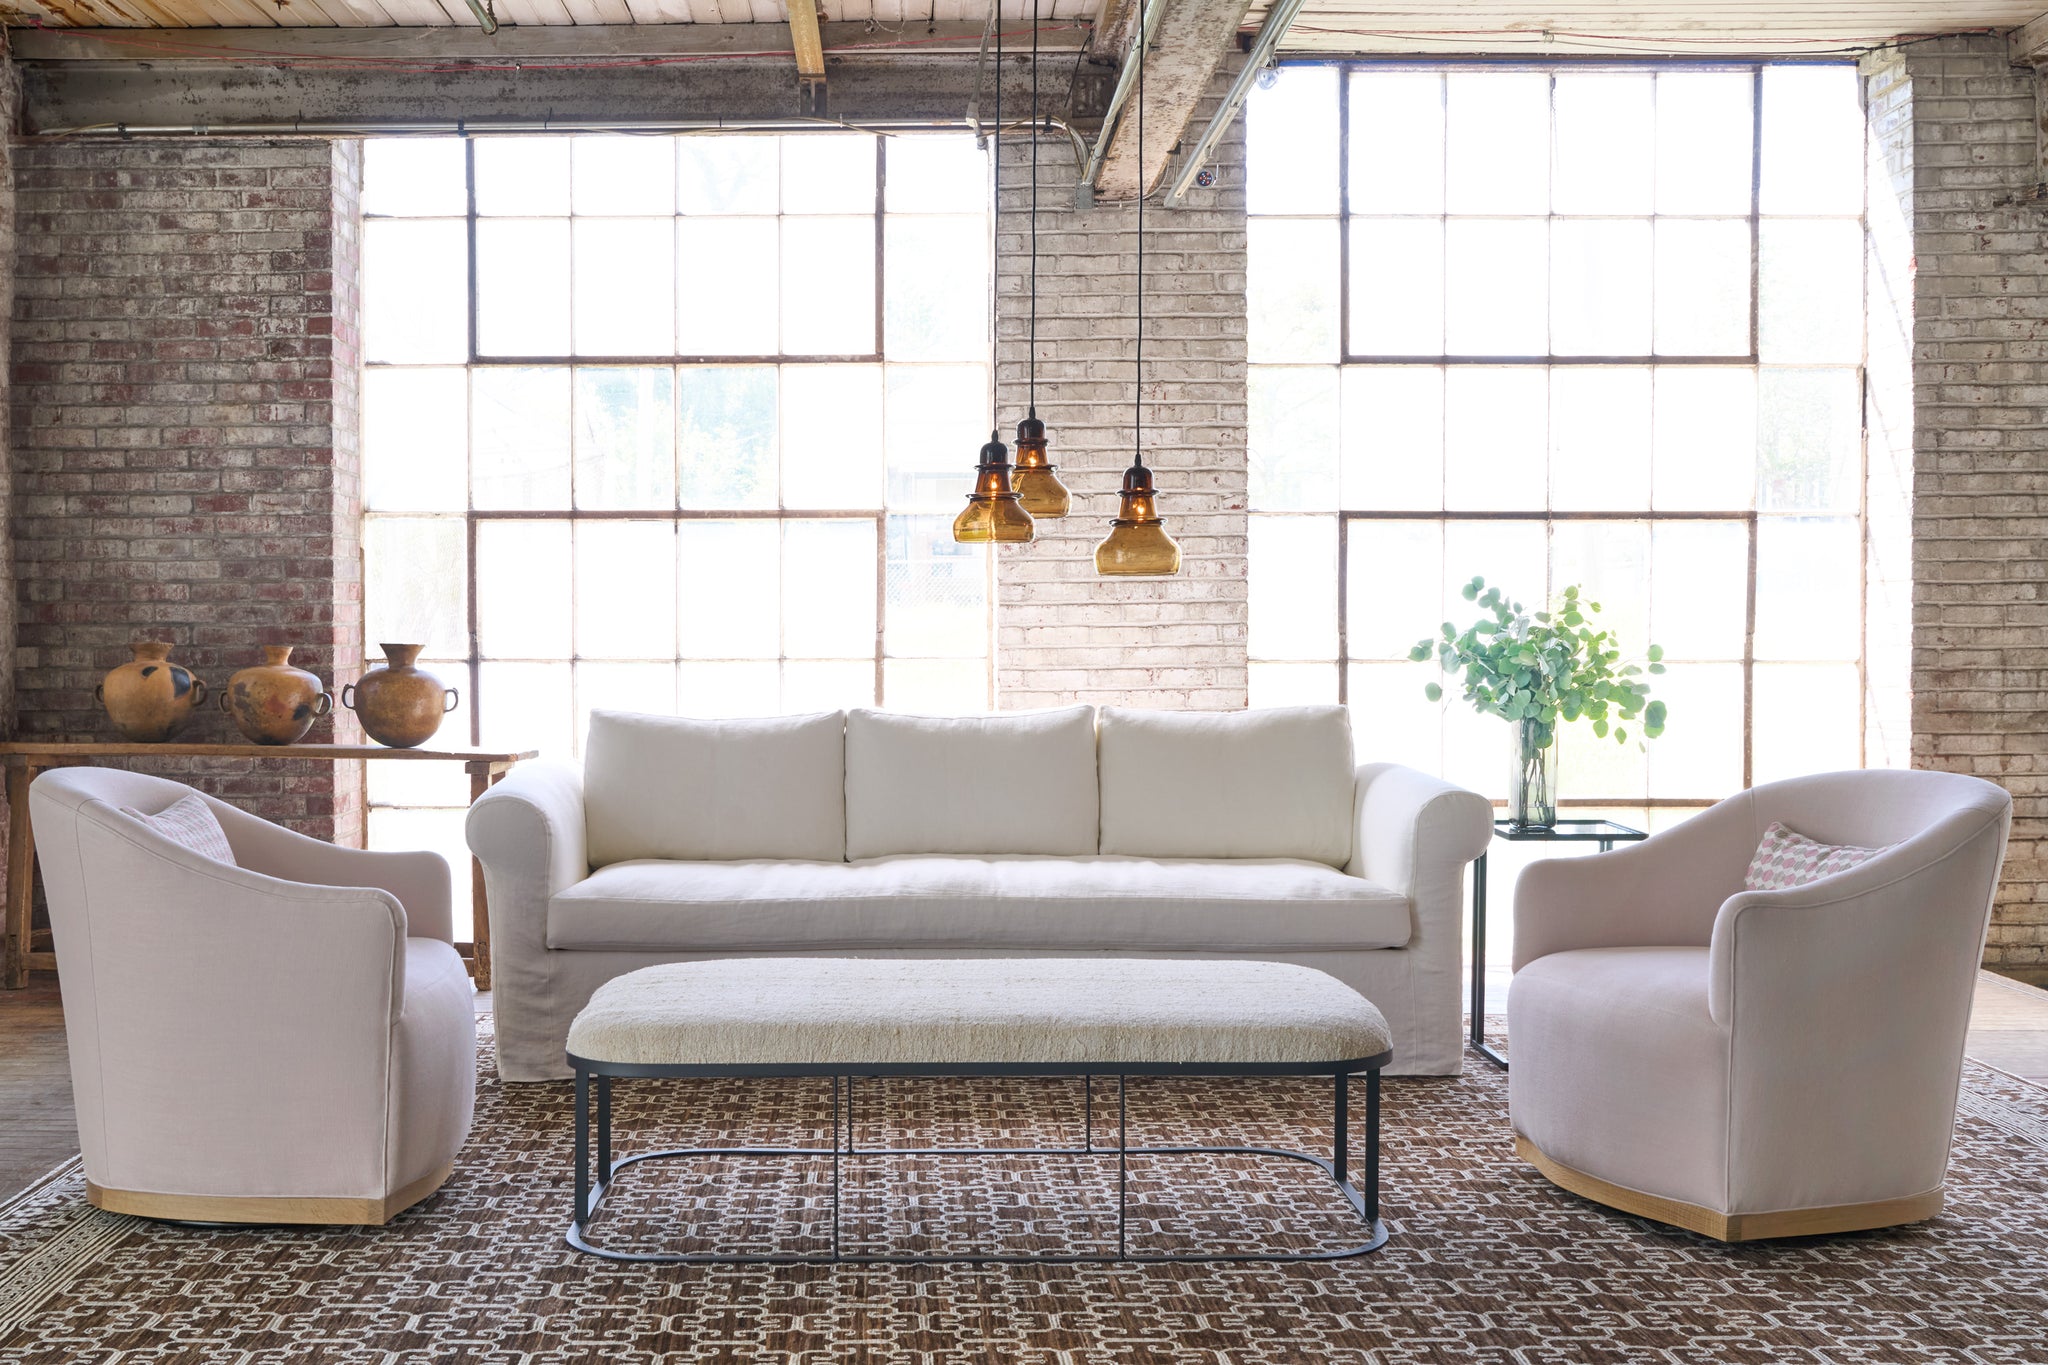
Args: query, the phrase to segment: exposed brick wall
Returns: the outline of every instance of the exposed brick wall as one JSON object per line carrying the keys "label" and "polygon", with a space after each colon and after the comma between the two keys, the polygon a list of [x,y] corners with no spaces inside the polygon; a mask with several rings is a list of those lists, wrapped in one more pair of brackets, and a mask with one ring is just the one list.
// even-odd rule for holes
{"label": "exposed brick wall", "polygon": [[[2048,978],[2048,628],[2048,442],[2048,262],[2042,254],[2048,207],[2013,204],[2011,196],[2036,182],[2033,78],[2009,66],[2004,41],[1987,36],[1918,44],[1865,66],[1885,176],[1873,186],[1873,213],[1896,212],[1911,229],[1913,256],[1909,310],[1911,346],[1913,523],[1912,756],[1918,766],[1974,773],[2004,783],[2016,798],[2012,838],[1987,950],[1988,964],[2026,975]],[[1897,393],[1873,388],[1893,427],[1898,423]]]}
{"label": "exposed brick wall", "polygon": [[[20,614],[15,680],[22,737],[80,739],[112,737],[91,693],[101,674],[128,658],[130,641],[155,637],[176,642],[175,656],[217,689],[235,669],[260,661],[259,644],[292,643],[297,661],[326,679],[351,677],[361,658],[356,438],[355,221],[361,157],[354,143],[21,143],[14,148],[19,243],[12,339],[13,525]],[[149,768],[188,780],[308,834],[354,843],[361,839],[361,774],[271,759],[203,764],[156,760]],[[186,732],[192,738],[238,738],[226,716],[209,708]],[[329,720],[309,737],[332,736]]]}
{"label": "exposed brick wall", "polygon": [[[1050,454],[1075,498],[1068,518],[1041,521],[1033,545],[998,547],[996,688],[999,706],[1015,708],[1082,702],[1222,710],[1246,705],[1246,391],[1244,155],[1241,122],[1216,150],[1217,188],[1191,191],[1186,208],[1166,211],[1155,198],[1146,208],[1145,451],[1156,472],[1161,512],[1184,554],[1183,572],[1171,579],[1103,578],[1094,572],[1093,548],[1107,534],[1133,441],[1135,208],[1119,204],[1074,210],[1072,154],[1063,139],[1048,138],[1039,153],[1038,412],[1049,428]],[[998,295],[998,397],[1007,422],[1023,416],[1027,400],[1029,147],[1021,138],[1005,141]],[[1217,76],[1192,128],[1202,128],[1237,68],[1233,57]]]}

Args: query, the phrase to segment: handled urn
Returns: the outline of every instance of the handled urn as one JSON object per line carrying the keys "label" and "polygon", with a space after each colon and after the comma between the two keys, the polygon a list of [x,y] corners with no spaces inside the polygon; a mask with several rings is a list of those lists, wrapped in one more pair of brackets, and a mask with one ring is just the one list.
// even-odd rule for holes
{"label": "handled urn", "polygon": [[134,658],[108,672],[93,693],[121,735],[132,742],[154,743],[167,741],[181,731],[206,697],[206,685],[182,665],[169,662],[170,642],[148,641],[131,644]]}
{"label": "handled urn", "polygon": [[241,733],[254,743],[268,745],[289,745],[301,739],[317,719],[330,713],[333,699],[314,674],[290,665],[291,646],[264,646],[265,663],[243,669],[233,674],[220,698],[220,708],[230,716]]}
{"label": "handled urn", "polygon": [[444,688],[438,678],[414,665],[422,645],[388,643],[380,645],[387,657],[387,665],[369,670],[358,682],[342,688],[341,705],[355,712],[365,732],[375,741],[393,748],[415,748],[435,736],[446,713],[453,710],[459,701],[458,689]]}

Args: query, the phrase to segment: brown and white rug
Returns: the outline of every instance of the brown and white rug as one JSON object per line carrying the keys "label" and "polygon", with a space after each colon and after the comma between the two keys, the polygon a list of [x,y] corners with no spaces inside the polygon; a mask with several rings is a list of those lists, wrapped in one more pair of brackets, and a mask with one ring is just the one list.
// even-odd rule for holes
{"label": "brown and white rug", "polygon": [[[1967,1074],[1945,1215],[1916,1228],[1732,1248],[1607,1211],[1555,1190],[1512,1156],[1503,1073],[1482,1065],[1454,1079],[1386,1083],[1385,1208],[1394,1238],[1376,1255],[1334,1264],[1161,1267],[638,1267],[595,1261],[563,1246],[569,1167],[568,1085],[482,1088],[472,1145],[445,1191],[383,1230],[201,1230],[153,1224],[90,1210],[75,1160],[0,1209],[0,1361],[86,1363],[632,1365],[660,1362],[917,1365],[1287,1365],[1332,1362],[1618,1365],[1622,1362],[1858,1363],[2048,1362],[2048,1093],[1975,1064]],[[851,1162],[842,1234],[860,1247],[1090,1249],[1114,1234],[1113,1166],[1081,1159]],[[623,1181],[598,1236],[749,1250],[816,1248],[823,1233],[824,1169],[735,1162],[711,1171],[671,1167]],[[1196,1168],[1133,1161],[1133,1245],[1151,1248],[1234,1241],[1310,1247],[1347,1231],[1316,1171],[1294,1164],[1207,1158]],[[1077,1083],[864,1082],[860,1143],[1070,1141],[1079,1118]],[[822,1142],[823,1084],[707,1082],[621,1088],[620,1150],[645,1143]],[[1319,1149],[1327,1134],[1327,1088],[1294,1082],[1152,1083],[1132,1089],[1133,1141],[1247,1142]]]}

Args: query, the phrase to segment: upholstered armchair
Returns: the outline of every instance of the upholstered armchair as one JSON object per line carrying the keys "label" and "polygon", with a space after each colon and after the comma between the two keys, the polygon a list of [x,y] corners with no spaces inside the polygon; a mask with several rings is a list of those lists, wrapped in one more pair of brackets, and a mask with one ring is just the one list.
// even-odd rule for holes
{"label": "upholstered armchair", "polygon": [[448,866],[437,854],[354,851],[305,838],[207,797],[234,861],[205,858],[136,816],[152,816],[193,793],[176,782],[109,769],[73,768],[47,772],[30,787],[31,818],[47,885],[88,1193],[97,1207],[147,1217],[223,1222],[381,1224],[441,1186],[471,1126],[475,1083],[473,990],[451,941]]}
{"label": "upholstered armchair", "polygon": [[[1595,857],[1538,862],[1525,870],[1516,889],[1514,977],[1508,998],[1511,1115],[1519,1153],[1556,1184],[1602,1203],[1728,1241],[1833,1232],[1918,1221],[1939,1213],[1975,977],[2007,836],[2012,801],[2002,788],[1971,777],[1936,772],[1872,770],[1817,775],[1755,787],[1645,842]],[[1860,866],[1787,890],[1745,891],[1745,870],[1772,821],[1824,843],[1882,848]]]}

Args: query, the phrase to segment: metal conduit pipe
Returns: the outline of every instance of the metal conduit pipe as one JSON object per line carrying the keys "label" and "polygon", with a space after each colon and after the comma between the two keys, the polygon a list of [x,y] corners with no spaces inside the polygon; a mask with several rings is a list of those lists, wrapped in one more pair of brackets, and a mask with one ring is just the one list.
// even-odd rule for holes
{"label": "metal conduit pipe", "polygon": [[1178,207],[1219,140],[1232,122],[1260,72],[1271,59],[1279,41],[1305,4],[1305,0],[1280,0],[1268,13],[1259,33],[1225,98],[1184,160],[1181,171],[1163,201],[1167,208]]}
{"label": "metal conduit pipe", "polygon": [[[37,130],[26,135],[31,138],[103,138],[116,139],[175,137],[279,137],[336,138],[405,136],[506,135],[595,132],[620,132],[650,134],[784,134],[796,132],[877,132],[955,131],[971,127],[964,118],[939,120],[797,121],[672,120],[640,121],[610,120],[579,121],[443,120],[340,123],[308,120],[291,122],[163,125],[107,124]],[[1078,166],[1086,157],[1085,144],[1077,130],[1061,116],[1048,114],[1036,121],[1064,133],[1074,152]],[[1004,127],[1030,127],[1034,122],[1028,120]]]}
{"label": "metal conduit pipe", "polygon": [[[1086,207],[1093,202],[1093,183],[1102,166],[1124,105],[1135,86],[1137,62],[1127,59],[1123,64],[1118,81],[1103,117],[1098,138],[1085,164],[1077,188],[1077,197],[1080,207]],[[1147,0],[1132,51],[1136,52],[1149,48],[1166,7],[1167,0]]]}

